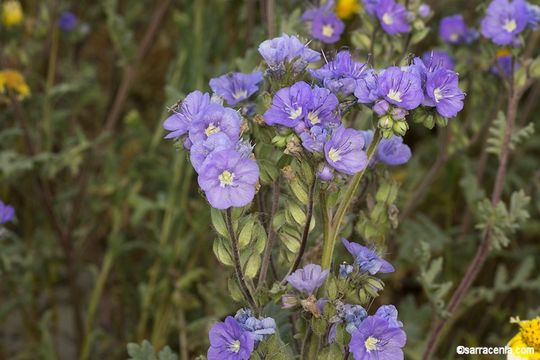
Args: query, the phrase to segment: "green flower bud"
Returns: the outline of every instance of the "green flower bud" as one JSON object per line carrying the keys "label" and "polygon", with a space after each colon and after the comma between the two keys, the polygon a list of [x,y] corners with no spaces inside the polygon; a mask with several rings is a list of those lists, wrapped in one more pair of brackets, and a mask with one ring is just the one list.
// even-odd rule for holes
{"label": "green flower bud", "polygon": [[396,123],[395,121],[392,128],[395,134],[397,135],[404,136],[409,127],[407,122],[405,121],[397,121]]}

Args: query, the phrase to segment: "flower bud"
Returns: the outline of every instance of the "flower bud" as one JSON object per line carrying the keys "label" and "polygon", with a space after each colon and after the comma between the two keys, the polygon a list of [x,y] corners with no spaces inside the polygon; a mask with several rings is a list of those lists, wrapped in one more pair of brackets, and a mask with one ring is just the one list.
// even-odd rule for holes
{"label": "flower bud", "polygon": [[299,302],[297,297],[295,295],[289,294],[284,294],[282,297],[282,308],[287,309],[293,308],[298,305]]}
{"label": "flower bud", "polygon": [[391,116],[387,115],[380,117],[378,123],[379,128],[389,130],[387,129],[392,129],[393,125],[393,121],[394,122]]}
{"label": "flower bud", "polygon": [[393,128],[392,128],[395,134],[400,136],[404,136],[409,127],[408,128],[408,123],[405,121],[397,121],[393,123]]}

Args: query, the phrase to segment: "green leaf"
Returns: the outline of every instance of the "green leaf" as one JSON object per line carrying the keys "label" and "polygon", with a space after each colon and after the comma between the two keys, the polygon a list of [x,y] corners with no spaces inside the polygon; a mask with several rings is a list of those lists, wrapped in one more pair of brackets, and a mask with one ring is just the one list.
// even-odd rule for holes
{"label": "green leaf", "polygon": [[217,232],[217,233],[223,237],[228,238],[228,233],[225,221],[223,215],[221,211],[213,208],[211,208],[211,220],[214,228]]}
{"label": "green leaf", "polygon": [[213,250],[215,255],[220,262],[225,265],[229,266],[233,266],[234,263],[233,260],[230,247],[227,240],[226,240],[222,238],[218,238],[214,241],[213,246]]}
{"label": "green leaf", "polygon": [[158,358],[160,360],[178,360],[178,356],[167,346],[166,347],[162,349],[159,353]]}
{"label": "green leaf", "polygon": [[328,360],[341,359],[343,356],[343,351],[341,347],[336,343],[334,343],[329,346],[322,349],[317,357],[318,360]]}
{"label": "green leaf", "polygon": [[134,343],[129,343],[127,346],[127,350],[129,357],[130,355],[130,360],[157,360],[154,349],[150,342],[146,340],[144,340],[141,345]]}
{"label": "green leaf", "polygon": [[239,234],[238,239],[238,243],[239,249],[242,249],[246,247],[251,242],[254,228],[255,226],[255,219],[253,216],[249,216],[242,228]]}

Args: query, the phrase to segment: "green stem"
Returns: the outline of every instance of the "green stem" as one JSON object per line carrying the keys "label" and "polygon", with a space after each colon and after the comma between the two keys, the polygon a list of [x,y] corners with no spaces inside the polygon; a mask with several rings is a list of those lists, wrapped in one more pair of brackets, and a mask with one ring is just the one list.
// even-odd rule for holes
{"label": "green stem", "polygon": [[[174,169],[173,178],[169,192],[171,195],[168,202],[163,221],[160,234],[159,243],[161,249],[167,242],[170,236],[177,212],[177,203],[176,190],[183,176],[185,166],[185,162],[181,154],[176,154],[176,159],[173,168]],[[147,288],[143,297],[140,317],[136,329],[137,339],[143,340],[150,311],[151,303],[162,264],[162,260],[159,256],[149,271],[149,279]]]}
{"label": "green stem", "polygon": [[52,37],[48,64],[47,77],[44,94],[43,113],[43,123],[45,134],[45,149],[50,150],[52,146],[52,139],[53,135],[52,132],[51,105],[50,93],[54,83],[58,53],[59,39],[59,32],[58,27],[55,22],[52,28]]}
{"label": "green stem", "polygon": [[303,231],[300,248],[294,261],[290,269],[287,274],[283,279],[281,283],[283,286],[287,281],[287,277],[296,270],[299,266],[304,255],[307,243],[313,213],[314,195],[315,190],[317,181],[317,177],[314,177],[313,181],[310,186],[309,193],[309,197],[307,209],[306,220]]}
{"label": "green stem", "polygon": [[[328,236],[324,238],[322,260],[321,264],[324,269],[329,269],[331,266],[334,248],[341,229],[342,222],[352,201],[367,168],[365,168],[354,176],[346,191],[342,200],[336,212],[332,222]],[[373,139],[367,151],[368,165],[376,148],[381,139],[381,134],[378,128],[374,134]]]}
{"label": "green stem", "polygon": [[239,250],[238,245],[238,240],[234,228],[232,221],[232,215],[231,210],[229,207],[226,211],[225,219],[227,228],[231,242],[231,247],[233,258],[235,271],[240,288],[244,296],[248,303],[253,309],[253,310],[257,311],[257,305],[246,282],[242,269]]}
{"label": "green stem", "polygon": [[101,269],[95,285],[91,295],[86,318],[85,329],[85,334],[81,352],[79,359],[82,360],[87,360],[89,357],[92,338],[92,330],[96,311],[104,288],[114,261],[114,257],[110,247],[105,255]]}

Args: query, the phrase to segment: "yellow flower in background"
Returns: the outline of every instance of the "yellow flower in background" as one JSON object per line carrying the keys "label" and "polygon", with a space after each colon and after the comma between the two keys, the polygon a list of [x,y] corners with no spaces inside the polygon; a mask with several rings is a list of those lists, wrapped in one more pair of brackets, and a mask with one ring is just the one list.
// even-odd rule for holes
{"label": "yellow flower in background", "polygon": [[23,20],[24,16],[23,12],[22,7],[19,1],[13,0],[8,0],[3,3],[2,8],[2,21],[5,26],[8,27],[19,25]]}
{"label": "yellow flower in background", "polygon": [[10,90],[18,94],[20,98],[24,98],[30,95],[30,88],[26,82],[24,77],[21,73],[16,70],[9,69],[5,69],[0,71],[0,93],[6,92],[6,90]]}
{"label": "yellow flower in background", "polygon": [[497,50],[496,55],[497,58],[508,56],[512,55],[511,54],[510,50],[506,49],[507,48],[504,48]]}
{"label": "yellow flower in background", "polygon": [[360,8],[359,0],[338,0],[336,6],[335,11],[337,16],[342,19],[348,19],[360,11],[361,7]]}
{"label": "yellow flower in background", "polygon": [[[520,332],[511,339],[507,346],[511,348],[512,352],[507,355],[508,360],[540,360],[540,317],[530,320],[525,320],[523,321],[518,318],[514,319],[513,317],[510,322],[519,324],[520,328]],[[530,351],[532,348],[534,352]]]}

